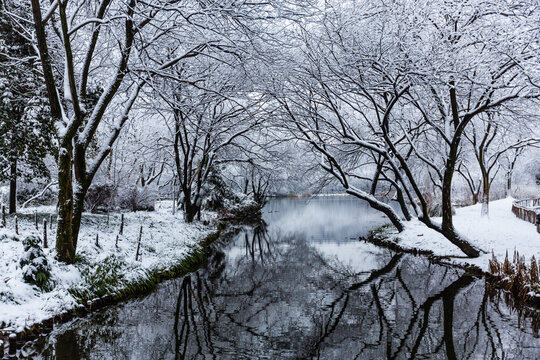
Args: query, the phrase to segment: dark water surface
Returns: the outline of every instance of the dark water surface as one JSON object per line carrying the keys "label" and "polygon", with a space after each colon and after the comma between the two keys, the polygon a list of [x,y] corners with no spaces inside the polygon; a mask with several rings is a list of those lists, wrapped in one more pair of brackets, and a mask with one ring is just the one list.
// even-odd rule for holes
{"label": "dark water surface", "polygon": [[52,359],[408,359],[540,359],[540,341],[535,323],[490,294],[484,280],[465,275],[459,270],[429,263],[424,257],[398,254],[358,241],[358,237],[383,224],[385,220],[360,201],[345,196],[311,199],[290,199],[274,200],[267,205],[264,217],[267,224],[243,230],[233,239],[216,245],[210,254],[207,266],[188,277],[163,283],[149,296],[112,307],[59,327],[52,334],[37,341],[31,350],[35,358]]}

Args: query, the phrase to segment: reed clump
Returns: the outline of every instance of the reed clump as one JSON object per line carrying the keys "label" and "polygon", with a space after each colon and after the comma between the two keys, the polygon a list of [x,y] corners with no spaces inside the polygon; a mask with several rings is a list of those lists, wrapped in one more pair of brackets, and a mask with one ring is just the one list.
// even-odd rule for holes
{"label": "reed clump", "polygon": [[492,257],[489,261],[489,272],[493,275],[498,286],[510,292],[519,302],[529,302],[533,299],[536,304],[540,298],[539,268],[540,264],[533,255],[528,263],[523,255],[521,257],[518,251],[514,250],[511,262],[507,251],[503,262],[499,261],[492,251]]}

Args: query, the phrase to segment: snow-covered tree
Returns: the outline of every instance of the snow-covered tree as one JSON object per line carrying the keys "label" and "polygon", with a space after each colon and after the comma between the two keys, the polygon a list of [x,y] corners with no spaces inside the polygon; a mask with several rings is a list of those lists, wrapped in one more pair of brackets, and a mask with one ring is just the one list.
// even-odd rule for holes
{"label": "snow-covered tree", "polygon": [[10,214],[16,212],[17,179],[22,175],[25,180],[36,178],[50,178],[50,173],[44,161],[46,156],[54,151],[54,143],[51,138],[53,131],[53,127],[49,116],[43,87],[37,73],[36,55],[31,42],[21,34],[22,29],[17,22],[17,16],[22,14],[24,10],[21,4],[0,1],[0,135],[0,181],[9,180],[10,186],[9,209]]}
{"label": "snow-covered tree", "polygon": [[[540,141],[540,138],[531,137],[529,126],[520,126],[510,119],[508,115],[488,113],[483,116],[479,116],[476,121],[471,124],[471,129],[465,135],[470,142],[481,174],[482,194],[482,201],[481,216],[489,216],[489,206],[491,186],[501,168],[501,163],[505,155],[510,156],[506,161],[508,182],[511,182],[511,174],[517,158],[522,151],[528,147],[537,145]],[[531,124],[540,123],[529,118]]]}
{"label": "snow-covered tree", "polygon": [[[411,209],[425,225],[442,234],[469,256],[479,256],[479,250],[474,247],[454,229],[452,215],[452,191],[453,179],[459,163],[462,141],[473,120],[483,114],[518,104],[523,105],[537,98],[540,93],[529,82],[530,76],[520,65],[535,55],[510,23],[516,19],[500,11],[500,4],[480,1],[453,2],[431,1],[421,7],[412,1],[390,6],[382,1],[366,1],[360,7],[348,2],[330,3],[322,21],[300,27],[302,47],[294,56],[296,73],[288,79],[289,88],[277,95],[291,121],[283,124],[321,155],[321,166],[338,180],[347,192],[369,202],[372,207],[385,213],[399,231],[405,228],[397,212],[369,192],[370,185],[360,189],[354,182],[361,180],[372,185],[379,177],[394,188],[405,218]],[[431,221],[427,196],[422,190],[422,183],[426,174],[440,191],[442,204],[442,224]]]}

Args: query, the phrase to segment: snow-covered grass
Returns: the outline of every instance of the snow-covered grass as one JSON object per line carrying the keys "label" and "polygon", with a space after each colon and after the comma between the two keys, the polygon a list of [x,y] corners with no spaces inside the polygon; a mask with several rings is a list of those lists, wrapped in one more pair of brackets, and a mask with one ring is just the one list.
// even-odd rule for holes
{"label": "snow-covered grass", "polygon": [[[540,259],[540,235],[536,230],[536,226],[518,218],[511,212],[513,198],[508,198],[490,202],[488,217],[481,217],[481,204],[456,209],[454,224],[459,233],[468,239],[478,248],[486,252],[479,257],[474,259],[464,258],[455,258],[451,261],[462,264],[467,263],[478,266],[484,271],[488,271],[489,260],[493,252],[498,259],[504,260],[506,251],[512,254],[515,248],[528,259],[534,255],[536,259]],[[408,223],[404,232],[396,235],[392,234],[392,239],[401,246],[407,248],[416,248],[430,250],[436,255],[445,256],[465,256],[462,252],[436,231],[429,229],[416,219]],[[440,219],[433,219],[440,222]]]}
{"label": "snow-covered grass", "polygon": [[[18,215],[19,235],[15,234],[15,216],[7,217],[7,227],[0,229],[0,328],[21,329],[75,308],[82,302],[106,295],[113,295],[123,291],[127,287],[143,282],[157,272],[165,271],[179,264],[194,247],[211,232],[211,228],[200,223],[186,224],[180,211],[174,216],[166,206],[158,207],[156,212],[147,212],[125,213],[125,224],[123,234],[119,236],[118,248],[115,244],[120,225],[121,214],[111,214],[107,225],[107,215],[84,214],[77,250],[77,262],[73,265],[67,265],[56,261],[54,247],[56,226],[47,230],[49,248],[43,250],[50,269],[50,291],[45,291],[24,281],[23,268],[19,262],[25,254],[23,240],[29,236],[36,235],[43,239],[43,218],[49,220],[49,216],[55,209],[51,207],[28,208]],[[141,226],[143,227],[140,255],[139,260],[134,260]],[[34,219],[34,211],[38,212],[39,230],[35,230]],[[100,244],[96,247],[96,234]]]}

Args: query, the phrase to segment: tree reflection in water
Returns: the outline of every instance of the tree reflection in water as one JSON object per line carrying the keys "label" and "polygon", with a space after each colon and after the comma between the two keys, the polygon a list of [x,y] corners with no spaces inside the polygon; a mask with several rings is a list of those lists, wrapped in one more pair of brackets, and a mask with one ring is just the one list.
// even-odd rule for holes
{"label": "tree reflection in water", "polygon": [[344,264],[339,257],[327,256],[304,238],[269,235],[265,223],[241,233],[233,243],[217,245],[209,256],[207,266],[191,276],[164,284],[153,294],[65,326],[37,345],[36,349],[44,358],[117,359],[281,359],[373,359],[446,358],[451,359],[484,358],[518,359],[535,358],[540,346],[536,325],[532,329],[530,317],[522,318],[503,302],[489,300],[496,299],[483,280],[469,276],[455,269],[432,264],[425,258],[393,253],[376,249],[366,244],[357,243],[361,250],[355,263]]}

